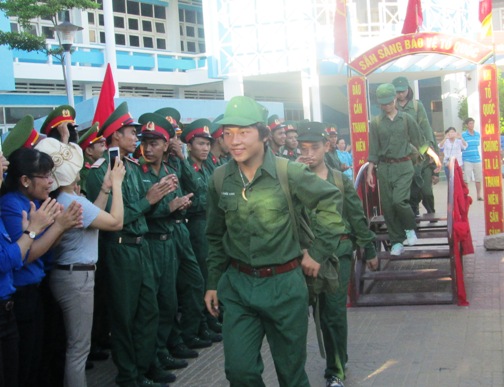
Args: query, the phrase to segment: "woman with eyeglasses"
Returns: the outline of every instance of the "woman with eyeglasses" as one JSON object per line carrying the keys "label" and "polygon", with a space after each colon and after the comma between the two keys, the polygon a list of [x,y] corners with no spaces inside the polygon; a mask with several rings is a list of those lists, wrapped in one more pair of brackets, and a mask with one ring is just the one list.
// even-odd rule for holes
{"label": "woman with eyeglasses", "polygon": [[2,191],[3,195],[0,199],[1,217],[11,241],[17,241],[25,235],[34,240],[31,247],[23,257],[24,264],[21,268],[13,272],[13,284],[16,290],[12,298],[15,304],[14,313],[17,322],[19,334],[19,387],[39,385],[38,375],[40,367],[44,328],[44,312],[41,288],[41,284],[51,263],[52,256],[50,249],[66,230],[81,226],[82,220],[80,205],[74,202],[63,212],[56,216],[52,225],[44,230],[36,230],[23,227],[23,212],[29,213],[33,202],[38,209],[48,198],[53,179],[51,172],[54,166],[53,160],[47,155],[34,149],[20,148],[12,153],[9,157],[9,169]]}

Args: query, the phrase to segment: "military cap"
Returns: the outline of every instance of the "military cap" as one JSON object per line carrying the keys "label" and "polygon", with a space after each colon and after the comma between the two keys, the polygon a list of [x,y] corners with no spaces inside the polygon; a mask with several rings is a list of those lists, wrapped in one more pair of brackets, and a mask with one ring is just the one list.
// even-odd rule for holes
{"label": "military cap", "polygon": [[210,131],[211,122],[207,119],[198,119],[185,126],[181,135],[181,139],[184,143],[188,143],[195,137],[199,137],[206,138],[213,141],[213,137],[211,136]]}
{"label": "military cap", "polygon": [[298,130],[298,123],[295,121],[284,121],[283,125],[284,125],[286,133],[292,131],[297,132]]}
{"label": "military cap", "polygon": [[41,127],[41,133],[48,135],[51,130],[56,127],[62,123],[71,123],[76,128],[75,120],[76,114],[75,110],[72,106],[68,105],[60,105],[52,111],[46,118],[44,122]]}
{"label": "military cap", "polygon": [[127,102],[124,102],[119,105],[105,122],[99,131],[98,136],[102,136],[105,138],[107,138],[115,132],[123,127],[128,126],[134,126],[138,127],[142,125],[135,121],[132,116],[129,112]]}
{"label": "military cap", "polygon": [[325,141],[329,135],[327,132],[325,124],[318,122],[304,122],[299,123],[298,132],[298,142],[312,142]]}
{"label": "military cap", "polygon": [[287,127],[286,126],[285,124],[281,122],[278,115],[274,114],[275,115],[271,115],[268,119],[268,126],[271,132],[273,132],[276,130],[283,128]]}
{"label": "military cap", "polygon": [[402,92],[408,90],[409,87],[409,83],[406,77],[396,77],[392,82],[396,90],[396,92]]}
{"label": "military cap", "polygon": [[155,111],[154,113],[162,116],[171,124],[174,129],[178,128],[180,123],[181,115],[179,111],[173,108],[168,107],[166,108],[162,108]]}
{"label": "military cap", "polygon": [[101,136],[98,136],[99,128],[99,124],[97,121],[80,136],[79,137],[78,143],[82,149],[83,150],[87,149],[92,144],[100,142],[105,141],[105,138]]}
{"label": "military cap", "polygon": [[19,120],[4,140],[2,146],[4,156],[7,158],[16,150],[23,147],[32,148],[46,135],[42,135],[34,129],[34,120],[31,115],[27,115],[20,120]]}
{"label": "military cap", "polygon": [[142,138],[159,138],[163,139],[167,141],[175,136],[175,131],[173,127],[170,123],[164,116],[154,113],[145,113],[139,117],[139,122],[143,125],[141,130],[141,134]]}
{"label": "military cap", "polygon": [[326,132],[329,136],[334,135],[338,135],[337,127],[333,124],[325,124],[325,130]]}
{"label": "military cap", "polygon": [[380,104],[385,105],[390,103],[393,102],[396,97],[396,90],[393,84],[387,83],[383,84],[382,84],[377,88],[376,93],[377,102]]}
{"label": "military cap", "polygon": [[223,118],[215,123],[223,126],[224,125],[249,126],[258,123],[265,123],[268,111],[265,107],[249,97],[243,96],[234,96],[228,103]]}
{"label": "military cap", "polygon": [[210,132],[213,138],[216,139],[220,138],[222,136],[223,132],[223,130],[222,125],[218,124],[217,122],[221,120],[224,116],[225,115],[221,114],[211,123]]}

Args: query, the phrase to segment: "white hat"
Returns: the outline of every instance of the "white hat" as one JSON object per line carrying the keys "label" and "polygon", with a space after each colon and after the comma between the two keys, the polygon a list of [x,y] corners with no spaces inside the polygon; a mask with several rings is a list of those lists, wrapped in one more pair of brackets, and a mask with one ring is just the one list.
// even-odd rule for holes
{"label": "white hat", "polygon": [[83,153],[81,147],[74,143],[65,144],[53,138],[45,138],[36,145],[34,148],[49,155],[52,159],[54,163],[54,167],[51,173],[52,173],[54,180],[51,190],[52,192],[61,186],[68,186],[75,182],[79,173],[83,166]]}

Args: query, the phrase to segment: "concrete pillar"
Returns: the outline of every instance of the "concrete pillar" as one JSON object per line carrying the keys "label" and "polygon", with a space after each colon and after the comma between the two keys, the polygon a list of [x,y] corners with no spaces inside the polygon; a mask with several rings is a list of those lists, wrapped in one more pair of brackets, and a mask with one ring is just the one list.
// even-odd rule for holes
{"label": "concrete pillar", "polygon": [[243,96],[244,94],[243,78],[238,75],[234,75],[227,78],[223,80],[224,100],[229,100],[235,96]]}
{"label": "concrete pillar", "polygon": [[441,82],[442,107],[443,131],[452,126],[456,128],[459,133],[462,128],[462,120],[458,118],[458,114],[460,101],[460,98],[466,94],[466,85],[465,83],[466,79],[463,73],[458,73],[454,74],[449,74],[442,77]]}
{"label": "concrete pillar", "polygon": [[474,118],[475,122],[475,130],[479,132],[480,130],[480,124],[479,120],[480,114],[480,104],[478,86],[478,70],[476,67],[475,69],[465,74],[466,78],[467,89],[468,105],[468,116]]}
{"label": "concrete pillar", "polygon": [[177,52],[181,52],[180,39],[180,32],[179,11],[178,0],[170,0],[169,5],[167,8],[166,33],[167,47],[167,51]]}
{"label": "concrete pillar", "polygon": [[310,88],[310,83],[311,83],[309,71],[306,69],[301,71],[300,75],[301,77],[301,91],[302,95],[303,113],[304,118],[312,121],[311,103]]}

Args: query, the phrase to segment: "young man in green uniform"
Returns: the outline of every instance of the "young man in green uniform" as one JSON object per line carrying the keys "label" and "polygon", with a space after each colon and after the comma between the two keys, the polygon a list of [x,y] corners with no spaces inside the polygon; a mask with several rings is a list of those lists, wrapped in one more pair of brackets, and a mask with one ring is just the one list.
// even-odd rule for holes
{"label": "young man in green uniform", "polygon": [[[429,145],[435,152],[439,154],[439,148],[435,139],[434,132],[428,120],[425,108],[421,101],[414,99],[413,92],[406,77],[397,77],[392,82],[396,89],[396,93],[397,99],[396,106],[399,111],[410,114],[415,120],[422,132]],[[439,173],[434,173],[436,166],[429,157],[415,166],[415,176],[411,187],[410,202],[415,215],[419,215],[419,205],[421,200],[428,213],[435,213],[435,208],[433,186],[439,182]]]}
{"label": "young man in green uniform", "polygon": [[[208,274],[207,292],[205,298],[207,309],[216,317],[219,312],[219,299],[225,308],[223,327],[226,376],[232,386],[265,386],[262,377],[263,366],[260,351],[265,334],[269,342],[280,386],[310,386],[305,370],[306,350],[308,293],[303,273],[308,276],[317,277],[322,257],[331,255],[337,248],[340,235],[344,234],[344,223],[337,209],[342,199],[339,191],[332,185],[320,179],[299,163],[288,162],[283,174],[275,167],[284,161],[275,157],[266,147],[269,131],[265,124],[267,110],[252,99],[245,97],[234,97],[229,101],[223,118],[220,122],[224,127],[224,138],[234,159],[216,170],[210,183],[207,209],[208,221],[206,233],[209,241]],[[295,207],[301,205],[316,211],[315,239],[310,249],[302,251],[293,229],[286,196],[280,184],[279,174],[286,178]],[[222,185],[214,180],[220,168],[224,167]]]}
{"label": "young man in green uniform", "polygon": [[[187,125],[183,130],[181,137],[182,141],[187,144],[188,154],[188,160],[203,183],[195,193],[194,191],[193,204],[187,211],[187,217],[188,221],[187,226],[191,239],[191,244],[201,270],[205,284],[208,277],[207,263],[208,251],[208,243],[205,233],[207,221],[206,215],[208,183],[213,170],[209,169],[205,163],[208,157],[211,145],[214,140],[210,133],[210,128],[211,122],[206,119],[198,119]],[[206,340],[210,340],[216,342],[222,341],[222,336],[216,332],[209,329],[207,320],[214,319],[212,316],[204,316],[202,321],[201,328],[200,337]],[[217,321],[212,321],[211,325],[217,325]],[[202,311],[205,311],[204,304],[202,304]]]}
{"label": "young man in green uniform", "polygon": [[300,152],[298,148],[298,141],[297,124],[293,122],[285,122],[285,129],[286,137],[284,146],[280,148],[280,156],[288,159],[292,161],[296,161],[296,159],[300,156]]}
{"label": "young man in green uniform", "polygon": [[211,145],[211,149],[206,162],[209,168],[213,171],[217,167],[225,163],[229,160],[229,151],[224,143],[222,135],[223,131],[222,126],[215,123],[223,117],[221,113],[212,123],[210,129],[210,134],[214,140]]}
{"label": "young man in green uniform", "polygon": [[269,145],[271,150],[276,156],[280,156],[280,148],[285,145],[286,134],[285,133],[285,125],[282,124],[277,114],[268,117],[268,127],[270,131]]}
{"label": "young man in green uniform", "polygon": [[329,146],[329,151],[325,155],[325,163],[331,168],[342,171],[342,166],[340,161],[337,155],[337,146],[338,134],[336,126],[332,125],[326,125],[326,132],[328,136]]}
{"label": "young man in green uniform", "polygon": [[407,239],[409,245],[414,245],[417,240],[415,230],[416,226],[415,215],[409,203],[410,191],[414,173],[413,163],[410,157],[411,151],[410,143],[418,149],[421,155],[427,152],[431,157],[437,156],[429,146],[414,119],[408,114],[398,111],[396,107],[396,90],[392,84],[381,84],[376,91],[376,98],[383,112],[371,121],[369,136],[369,147],[367,183],[371,188],[375,188],[373,173],[374,167],[378,165],[377,172],[381,201],[381,205],[392,246],[391,255],[400,255],[404,250],[403,241]]}
{"label": "young man in green uniform", "polygon": [[327,387],[343,387],[343,380],[345,380],[345,365],[348,359],[347,350],[347,343],[348,331],[346,303],[351,270],[351,265],[355,243],[364,250],[364,257],[370,270],[375,270],[378,265],[375,247],[375,235],[368,227],[367,219],[363,211],[362,203],[355,190],[352,181],[340,171],[327,167],[324,161],[325,155],[331,149],[323,123],[313,122],[302,122],[298,130],[301,156],[298,160],[308,165],[311,171],[322,179],[327,181],[339,188],[343,196],[343,202],[338,211],[342,214],[345,225],[345,235],[340,236],[340,242],[335,252],[339,260],[339,280],[340,286],[336,293],[332,294],[322,293],[319,297],[320,317],[321,327],[326,355],[326,366],[325,375]]}
{"label": "young man in green uniform", "polygon": [[56,108],[47,116],[40,129],[40,132],[48,137],[54,138],[63,143],[68,144],[68,142],[72,142],[77,143],[78,139],[78,134],[76,130],[77,126],[75,122],[76,112],[72,106],[68,105],[61,105]]}
{"label": "young man in green uniform", "polygon": [[79,185],[81,188],[81,194],[86,196],[86,183],[88,174],[91,167],[96,161],[102,157],[106,149],[106,139],[98,135],[99,128],[97,123],[95,123],[79,137],[78,144],[82,148],[84,156],[84,165],[80,172],[80,178]]}
{"label": "young man in green uniform", "polygon": [[[156,360],[158,368],[164,368],[175,369],[187,367],[188,363],[184,360],[174,359],[167,350],[168,338],[175,323],[177,311],[177,295],[176,286],[178,267],[172,223],[169,219],[171,214],[181,207],[190,205],[190,198],[185,198],[174,202],[171,194],[167,194],[159,203],[153,211],[149,212],[146,216],[149,232],[145,234],[153,258],[155,279],[157,283],[157,296],[159,312],[159,324],[157,338],[157,356]],[[172,126],[164,117],[154,113],[146,113],[139,117],[139,122],[143,124],[141,134],[141,152],[143,156],[142,172],[144,185],[147,190],[167,176],[173,180],[176,189],[178,187],[178,179],[175,174],[170,172],[168,166],[164,161],[169,145],[169,140],[175,136],[175,132]]]}
{"label": "young man in green uniform", "polygon": [[[144,216],[166,195],[173,190],[172,179],[166,178],[155,184],[147,191],[142,183],[142,172],[137,161],[127,156],[135,150],[137,141],[136,130],[139,125],[129,114],[127,105],[124,101],[116,109],[103,125],[98,135],[105,137],[110,147],[119,147],[120,156],[124,161],[126,172],[123,184],[124,218],[124,228],[119,232],[110,232],[103,236],[106,243],[106,259],[108,282],[109,311],[111,332],[112,356],[118,371],[116,382],[119,386],[160,386],[146,377],[154,360],[158,327],[158,309],[152,259],[145,235],[149,230]],[[94,163],[88,175],[87,187],[88,199],[94,201],[98,196],[110,161],[106,153],[104,158]],[[154,370],[156,379],[163,383],[172,378],[163,374],[162,370]],[[110,197],[106,210],[112,201]]]}

